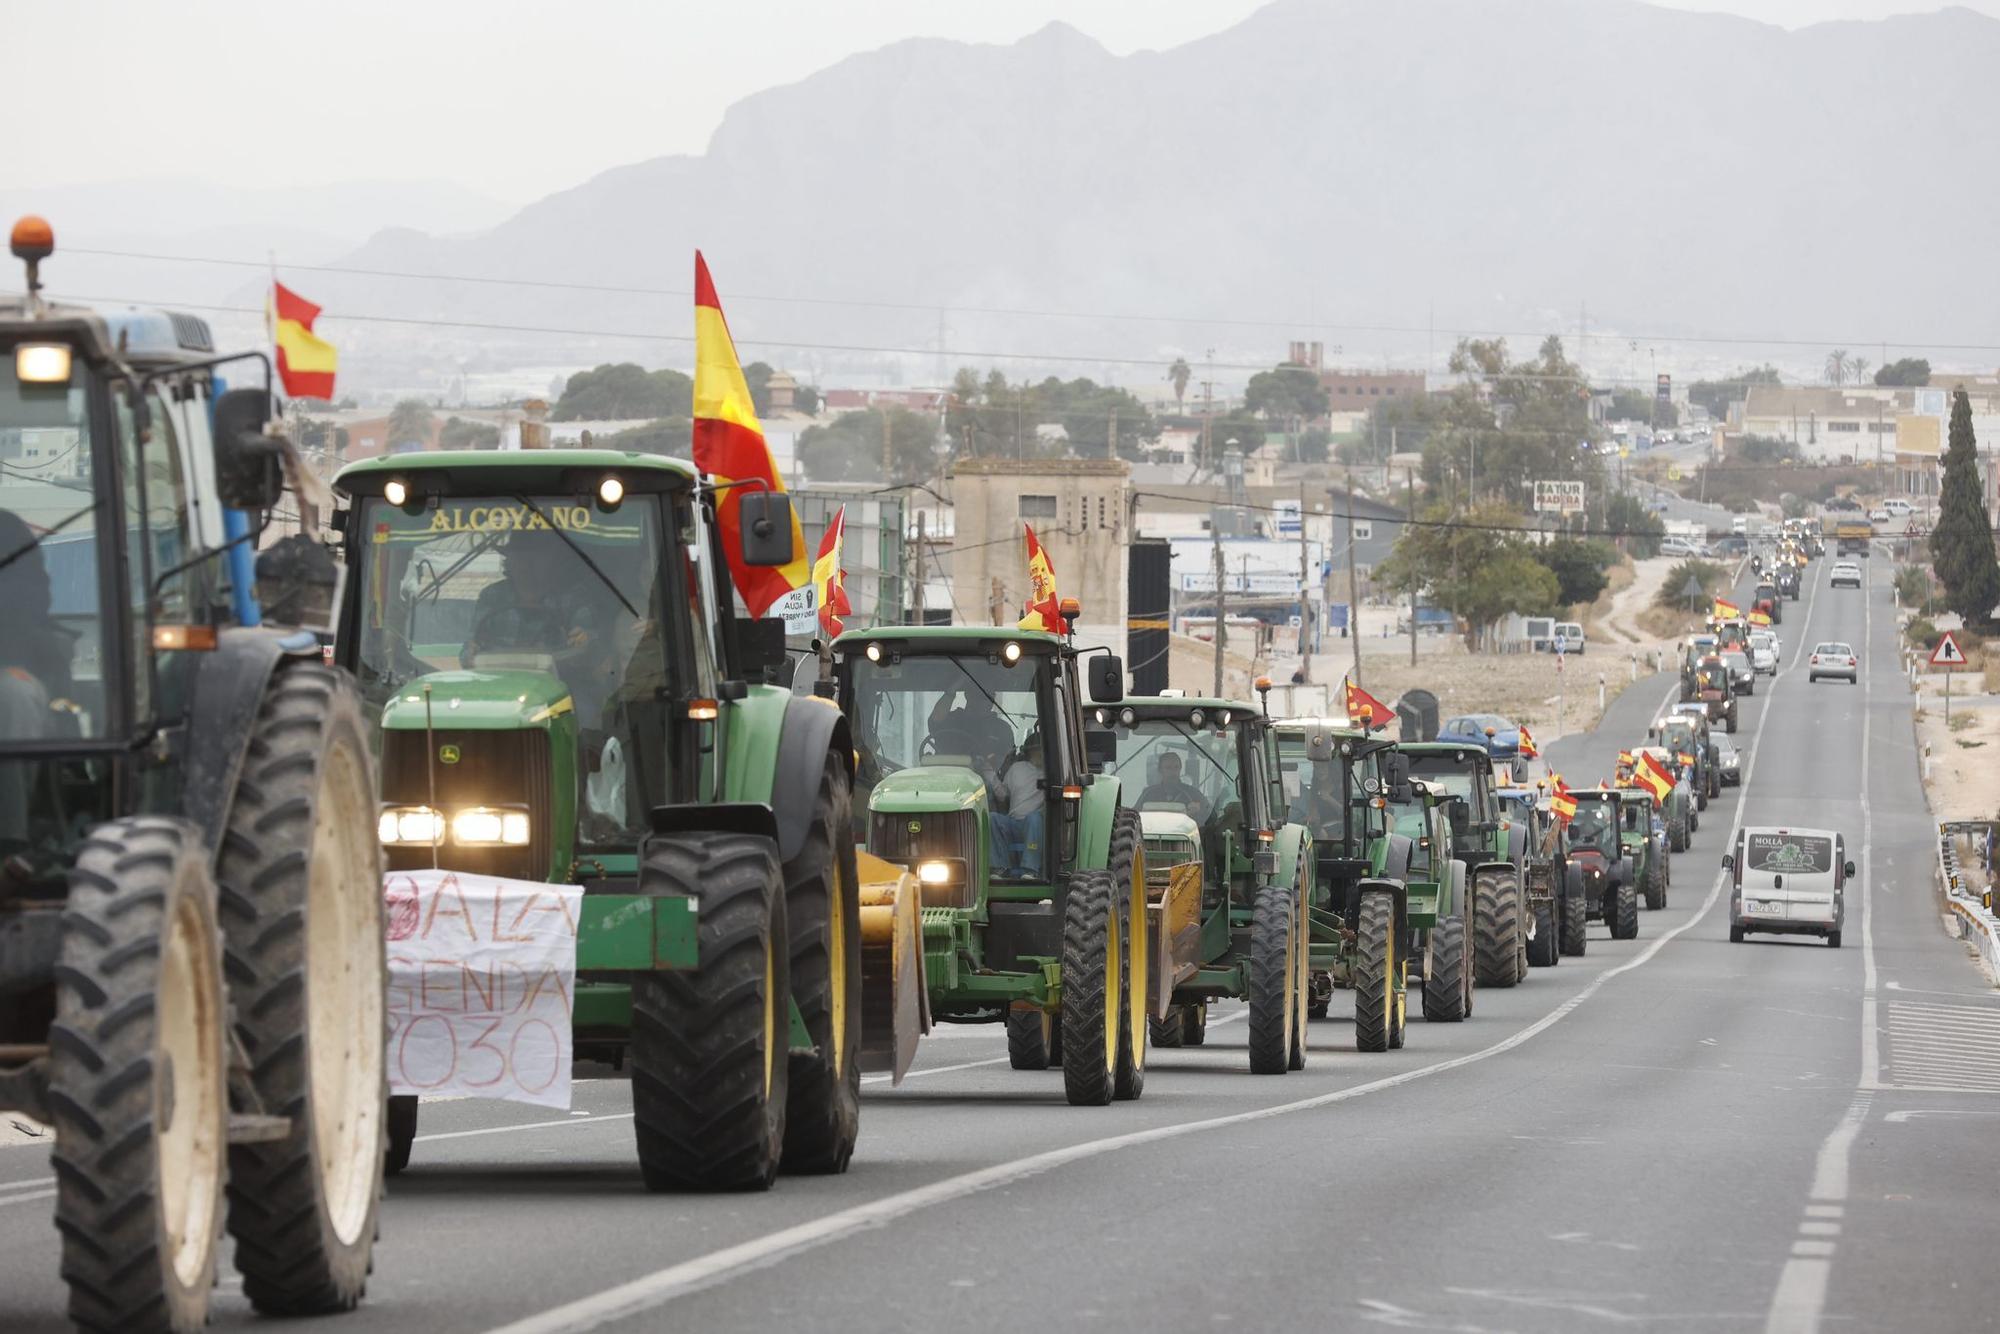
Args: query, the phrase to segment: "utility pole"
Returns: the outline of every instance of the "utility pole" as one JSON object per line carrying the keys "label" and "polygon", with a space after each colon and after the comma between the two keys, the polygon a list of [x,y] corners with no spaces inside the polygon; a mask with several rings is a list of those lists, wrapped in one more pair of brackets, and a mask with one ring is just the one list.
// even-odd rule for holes
{"label": "utility pole", "polygon": [[1346,466],[1347,556],[1349,595],[1348,625],[1353,661],[1352,679],[1357,688],[1363,686],[1360,643],[1360,628],[1358,622],[1358,581],[1354,510],[1355,502],[1352,480],[1352,462]]}
{"label": "utility pole", "polygon": [[[1417,664],[1418,640],[1417,608],[1418,590],[1413,583],[1410,595],[1409,642],[1410,654],[1410,666],[1414,668]],[[1414,494],[1413,470],[1406,466],[1407,516],[1411,522],[1409,531],[1414,532],[1414,521],[1416,517]]]}
{"label": "utility pole", "polygon": [[1107,459],[1114,460],[1118,457],[1118,411],[1115,406],[1110,409],[1109,418],[1107,452]]}
{"label": "utility pole", "polygon": [[1212,524],[1213,558],[1216,595],[1214,605],[1214,697],[1224,698],[1224,659],[1226,636],[1226,574],[1219,527]]}
{"label": "utility pole", "polygon": [[1213,380],[1204,380],[1202,384],[1204,404],[1203,411],[1203,420],[1198,467],[1202,470],[1208,470],[1212,450],[1211,431],[1212,424]]}
{"label": "utility pole", "polygon": [[1303,674],[1310,681],[1311,609],[1309,594],[1311,586],[1306,518],[1307,508],[1305,483],[1301,480],[1299,488],[1300,623],[1299,644]]}
{"label": "utility pole", "polygon": [[881,459],[883,484],[888,485],[894,481],[892,470],[892,436],[891,421],[888,405],[882,404],[877,408],[882,426],[882,452]]}
{"label": "utility pole", "polygon": [[915,571],[913,591],[914,624],[920,626],[926,624],[925,605],[925,583],[924,552],[926,540],[927,511],[919,507],[917,517],[916,540],[913,552]]}

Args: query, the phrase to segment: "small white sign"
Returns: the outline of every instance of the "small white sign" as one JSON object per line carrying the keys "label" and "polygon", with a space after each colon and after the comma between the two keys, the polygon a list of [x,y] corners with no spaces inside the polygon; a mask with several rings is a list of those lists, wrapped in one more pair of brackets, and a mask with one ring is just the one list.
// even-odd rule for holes
{"label": "small white sign", "polygon": [[1950,630],[1943,633],[1930,658],[1930,664],[1934,666],[1961,667],[1968,664],[1968,660]]}
{"label": "small white sign", "polygon": [[808,583],[779,597],[766,611],[766,617],[781,618],[786,622],[786,634],[794,636],[809,635],[817,632],[817,606],[815,585]]}
{"label": "small white sign", "polygon": [[1585,507],[1585,489],[1583,481],[1551,480],[1537,480],[1535,484],[1535,498],[1534,507],[1537,512],[1552,512],[1566,514],[1581,513]]}
{"label": "small white sign", "polygon": [[444,870],[393,872],[384,877],[388,981],[388,1062],[391,1093],[482,1097],[567,1109],[571,1103],[572,1028],[578,912],[583,891],[577,886],[530,882]]}

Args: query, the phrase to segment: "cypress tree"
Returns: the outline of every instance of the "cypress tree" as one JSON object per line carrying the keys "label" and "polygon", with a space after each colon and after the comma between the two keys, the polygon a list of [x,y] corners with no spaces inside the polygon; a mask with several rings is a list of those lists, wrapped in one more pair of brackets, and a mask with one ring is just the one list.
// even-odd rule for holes
{"label": "cypress tree", "polygon": [[2000,596],[2000,560],[1996,560],[1992,529],[1979,478],[1971,408],[1968,393],[1961,387],[1954,395],[1937,526],[1930,537],[1930,549],[1947,606],[1969,625],[1986,624]]}

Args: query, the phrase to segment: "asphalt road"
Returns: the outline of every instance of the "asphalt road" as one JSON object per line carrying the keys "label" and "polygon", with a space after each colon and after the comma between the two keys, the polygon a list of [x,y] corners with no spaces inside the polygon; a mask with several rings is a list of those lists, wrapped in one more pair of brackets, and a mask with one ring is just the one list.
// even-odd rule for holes
{"label": "asphalt road", "polygon": [[[1309,1069],[1279,1078],[1248,1075],[1239,1013],[1217,1012],[1206,1048],[1155,1052],[1144,1099],[1099,1110],[1064,1106],[1059,1075],[1011,1072],[997,1028],[946,1030],[900,1089],[869,1085],[861,1150],[844,1177],[786,1179],[764,1196],[650,1197],[639,1188],[624,1083],[580,1083],[571,1115],[471,1101],[428,1105],[412,1169],[391,1185],[369,1303],[328,1330],[575,1330],[1426,1329],[1469,1333],[1607,1328],[1962,1330],[1994,1328],[2000,1192],[1984,1148],[2000,1133],[2000,999],[1938,923],[1906,688],[1896,673],[1886,561],[1876,560],[1863,592],[1828,590],[1824,561],[1783,627],[1787,665],[1742,710],[1748,782],[1711,805],[1691,850],[1676,859],[1671,900],[1624,943],[1593,926],[1587,952],[1508,991],[1484,990],[1464,1025],[1411,1024],[1404,1051],[1360,1056],[1343,1021],[1315,1024]],[[1862,869],[1841,951],[1798,937],[1729,945],[1719,857],[1741,820],[1837,826]],[[0,1331],[58,1329],[62,1303],[44,1149],[0,1148]],[[1555,763],[1575,779],[1597,778],[1665,700],[1664,676],[1628,689],[1598,733],[1551,746]],[[1867,645],[1861,685],[1808,684],[1799,665],[1817,637]],[[254,1321],[233,1283],[225,1285],[217,1326]]]}

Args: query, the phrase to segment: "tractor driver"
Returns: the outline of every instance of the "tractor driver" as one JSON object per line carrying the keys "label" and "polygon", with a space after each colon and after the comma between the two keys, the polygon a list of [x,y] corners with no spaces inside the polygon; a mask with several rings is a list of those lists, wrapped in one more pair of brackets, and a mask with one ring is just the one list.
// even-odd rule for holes
{"label": "tractor driver", "polygon": [[1345,813],[1342,808],[1339,771],[1331,760],[1311,761],[1307,771],[1308,782],[1291,804],[1287,816],[1288,822],[1301,824],[1311,832],[1316,840],[1331,833],[1336,839],[1345,837]]}
{"label": "tractor driver", "polygon": [[957,691],[945,690],[930,713],[927,753],[942,755],[965,755],[982,758],[1008,755],[1015,750],[1015,732],[1000,716],[994,701],[983,691]]}
{"label": "tractor driver", "polygon": [[[27,523],[11,511],[0,510],[0,613],[10,629],[0,640],[0,738],[16,741],[47,739],[56,734],[58,717],[55,710],[71,691],[71,665],[74,637],[51,618],[51,585],[37,538]],[[0,765],[0,830],[15,838],[28,830],[28,765]]]}
{"label": "tractor driver", "polygon": [[1196,786],[1183,780],[1183,760],[1178,752],[1167,750],[1159,758],[1159,779],[1144,790],[1139,799],[1140,807],[1163,805],[1182,807],[1187,815],[1198,823],[1205,823],[1212,811],[1212,804]]}

